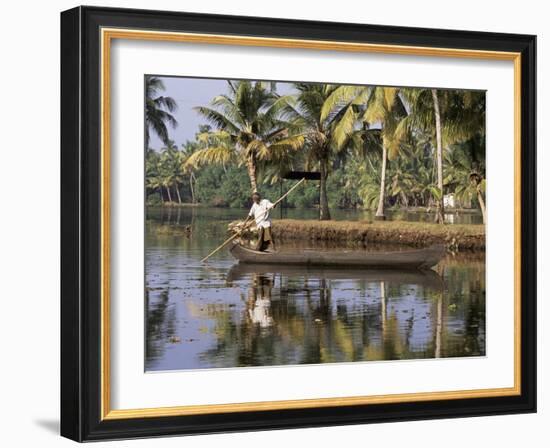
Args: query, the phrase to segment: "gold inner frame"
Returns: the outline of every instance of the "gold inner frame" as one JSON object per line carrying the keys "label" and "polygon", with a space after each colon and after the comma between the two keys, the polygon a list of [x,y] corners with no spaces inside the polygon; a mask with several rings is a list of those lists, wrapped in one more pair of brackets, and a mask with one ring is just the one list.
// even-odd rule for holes
{"label": "gold inner frame", "polygon": [[[149,31],[129,29],[101,28],[101,35],[101,245],[101,398],[101,420],[153,417],[195,415],[217,413],[271,410],[300,409],[324,407],[473,398],[521,395],[521,329],[520,325],[521,299],[521,142],[521,53],[462,49],[310,40],[203,34]],[[502,60],[513,61],[514,67],[514,257],[514,387],[450,391],[413,393],[272,401],[127,409],[111,409],[110,368],[110,170],[110,52],[112,39],[182,42],[221,45],[230,45],[335,51],[376,53],[421,56],[451,57],[473,59]]]}

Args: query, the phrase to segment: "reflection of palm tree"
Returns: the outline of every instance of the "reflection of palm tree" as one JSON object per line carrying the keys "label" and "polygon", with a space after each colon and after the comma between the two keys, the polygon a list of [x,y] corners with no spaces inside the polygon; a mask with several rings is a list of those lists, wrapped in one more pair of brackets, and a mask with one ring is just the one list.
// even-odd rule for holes
{"label": "reflection of palm tree", "polygon": [[381,316],[382,331],[381,332],[382,354],[382,359],[398,359],[403,357],[404,344],[401,342],[402,336],[398,317],[395,313],[395,309],[388,317],[388,300],[390,295],[389,286],[391,286],[384,281],[380,281]]}
{"label": "reflection of palm tree", "polygon": [[435,333],[435,345],[434,358],[441,358],[442,333],[443,323],[443,291],[438,295],[437,304],[436,324]]}
{"label": "reflection of palm tree", "polygon": [[385,283],[382,281],[380,284],[381,307],[382,332],[384,334],[386,330],[387,311],[386,298],[386,292]]}
{"label": "reflection of palm tree", "polygon": [[176,334],[176,327],[175,323],[176,319],[174,307],[169,307],[169,297],[168,290],[163,290],[155,301],[150,300],[150,291],[146,288],[145,292],[146,316],[146,338],[145,357],[147,365],[153,364],[155,360],[161,357],[166,348],[166,342]]}
{"label": "reflection of palm tree", "polygon": [[[215,365],[236,366],[303,364],[373,360],[404,359],[433,356],[426,350],[426,346],[434,347],[432,336],[441,338],[441,350],[436,351],[443,355],[442,337],[443,327],[420,341],[421,349],[412,350],[414,317],[414,306],[405,310],[399,307],[400,300],[395,300],[396,306],[390,306],[390,297],[405,297],[415,284],[425,287],[414,289],[421,297],[436,298],[435,294],[442,288],[441,278],[433,271],[430,276],[420,273],[387,271],[353,272],[331,269],[323,270],[276,267],[235,265],[227,279],[229,286],[247,285],[242,297],[245,305],[243,309],[215,304],[204,307],[204,316],[215,320],[214,331],[216,337],[214,346],[201,354],[201,358]],[[338,281],[352,281],[358,289],[364,280],[364,292],[373,291],[372,301],[379,297],[378,307],[339,300],[333,302],[331,279]],[[274,272],[282,280],[276,284],[273,279]],[[437,317],[434,311],[434,323]]]}

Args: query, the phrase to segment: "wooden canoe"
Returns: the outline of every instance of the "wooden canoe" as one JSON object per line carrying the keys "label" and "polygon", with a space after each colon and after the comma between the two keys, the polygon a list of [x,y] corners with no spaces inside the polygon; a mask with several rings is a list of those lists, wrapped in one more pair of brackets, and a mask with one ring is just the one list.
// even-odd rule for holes
{"label": "wooden canoe", "polygon": [[230,249],[231,254],[241,263],[262,264],[304,265],[319,266],[343,266],[376,269],[429,269],[437,264],[446,253],[445,245],[436,245],[426,248],[397,251],[382,252],[361,250],[343,250],[335,251],[306,250],[267,252],[261,252],[247,248],[239,244],[234,244]]}

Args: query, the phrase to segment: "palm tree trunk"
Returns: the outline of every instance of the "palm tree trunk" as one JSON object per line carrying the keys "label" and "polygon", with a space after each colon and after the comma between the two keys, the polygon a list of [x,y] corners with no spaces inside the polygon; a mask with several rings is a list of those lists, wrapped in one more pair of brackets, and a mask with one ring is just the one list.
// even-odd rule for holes
{"label": "palm tree trunk", "polygon": [[431,89],[434,107],[436,134],[436,151],[437,173],[437,184],[440,196],[436,201],[437,205],[437,209],[435,221],[440,224],[444,224],[444,206],[443,183],[442,153],[441,117],[437,92],[437,89]]}
{"label": "palm tree trunk", "polygon": [[484,224],[486,224],[486,208],[485,203],[481,192],[478,188],[477,193],[477,197],[480,207],[482,214],[483,225]]}
{"label": "palm tree trunk", "polygon": [[170,190],[170,188],[169,187],[165,187],[167,192],[168,198],[168,202],[171,203],[172,201]]}
{"label": "palm tree trunk", "polygon": [[253,156],[250,156],[247,160],[247,169],[250,181],[252,192],[253,193],[257,191],[256,165],[255,161]]}
{"label": "palm tree trunk", "polygon": [[375,220],[385,220],[384,210],[385,192],[385,188],[387,156],[387,149],[385,145],[381,145],[383,146],[382,159],[381,174],[380,189],[379,200],[377,210],[375,216]]}
{"label": "palm tree trunk", "polygon": [[321,159],[320,164],[320,199],[319,197],[320,205],[320,211],[319,220],[329,220],[331,219],[329,207],[328,203],[328,199],[326,187],[327,175],[326,161]]}
{"label": "palm tree trunk", "polygon": [[189,178],[190,190],[191,193],[192,203],[195,204],[195,194],[193,182],[193,173],[191,173]]}
{"label": "palm tree trunk", "polygon": [[180,204],[182,203],[180,194],[179,190],[179,186],[176,182],[175,187],[176,191],[178,200],[179,205]]}

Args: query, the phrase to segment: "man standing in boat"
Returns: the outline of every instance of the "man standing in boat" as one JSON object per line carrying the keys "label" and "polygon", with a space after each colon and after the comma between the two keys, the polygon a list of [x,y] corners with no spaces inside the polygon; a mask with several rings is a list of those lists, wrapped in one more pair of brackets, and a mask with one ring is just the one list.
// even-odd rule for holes
{"label": "man standing in boat", "polygon": [[275,250],[275,246],[272,231],[272,224],[269,216],[269,212],[275,205],[267,199],[262,199],[260,194],[258,192],[254,192],[252,196],[253,204],[250,210],[249,214],[245,223],[254,218],[259,233],[258,240],[256,247],[257,251]]}

